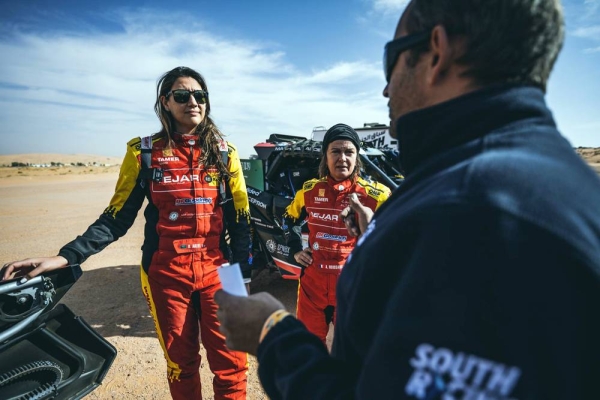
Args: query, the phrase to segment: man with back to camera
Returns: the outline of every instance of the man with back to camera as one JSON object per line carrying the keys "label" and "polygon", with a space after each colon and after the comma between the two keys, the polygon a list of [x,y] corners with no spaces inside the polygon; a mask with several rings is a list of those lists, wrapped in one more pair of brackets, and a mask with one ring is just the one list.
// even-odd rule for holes
{"label": "man with back to camera", "polygon": [[557,0],[412,0],[401,17],[393,40],[386,45],[385,67],[390,114],[398,139],[406,180],[377,211],[370,223],[362,205],[352,203],[362,234],[339,279],[337,320],[332,354],[272,297],[262,292],[245,299],[217,292],[218,313],[229,348],[258,354],[260,380],[271,399],[589,399],[599,398],[600,354],[600,181],[559,133],[544,98],[547,79],[561,47],[564,33],[561,6]]}

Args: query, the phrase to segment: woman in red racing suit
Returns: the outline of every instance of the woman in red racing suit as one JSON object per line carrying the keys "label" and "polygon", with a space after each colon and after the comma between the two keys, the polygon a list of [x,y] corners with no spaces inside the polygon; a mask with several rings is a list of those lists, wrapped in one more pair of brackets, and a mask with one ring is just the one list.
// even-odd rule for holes
{"label": "woman in red racing suit", "polygon": [[348,230],[339,214],[349,205],[349,195],[355,195],[362,204],[374,210],[390,196],[390,189],[379,183],[365,180],[358,175],[362,165],[358,156],[360,140],[355,130],[344,124],[336,124],[325,133],[322,146],[323,156],[319,168],[319,179],[313,179],[305,182],[302,189],[297,192],[293,201],[286,209],[283,219],[290,220],[294,226],[306,218],[309,231],[309,246],[303,250],[298,229],[291,229],[289,245],[296,261],[304,267],[300,278],[296,313],[298,319],[304,323],[308,330],[317,335],[325,344],[330,322],[335,322],[336,284],[345,262],[355,245],[357,238],[348,234]]}
{"label": "woman in red racing suit", "polygon": [[[226,141],[210,117],[210,105],[206,83],[200,74],[188,67],[178,67],[164,74],[158,82],[155,110],[162,124],[162,130],[154,135],[129,141],[113,198],[103,214],[80,236],[62,248],[56,257],[28,259],[6,265],[4,278],[23,267],[32,277],[46,271],[82,262],[125,234],[132,224],[143,202],[147,197],[145,236],[142,252],[141,272],[142,290],[154,319],[158,337],[166,358],[169,386],[173,399],[201,399],[199,336],[206,349],[209,365],[214,374],[213,386],[215,399],[246,399],[247,354],[229,351],[220,332],[213,295],[221,286],[216,267],[227,261],[239,262],[248,283],[251,271],[248,264],[249,246],[249,205],[240,161],[235,147]],[[229,247],[224,239],[225,229],[229,235]]]}

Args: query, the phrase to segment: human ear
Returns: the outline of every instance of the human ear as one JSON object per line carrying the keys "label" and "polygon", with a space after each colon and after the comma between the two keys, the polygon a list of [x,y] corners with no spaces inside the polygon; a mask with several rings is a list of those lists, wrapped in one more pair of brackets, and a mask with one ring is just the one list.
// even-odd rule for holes
{"label": "human ear", "polygon": [[160,96],[160,101],[164,109],[168,112],[170,112],[170,111],[167,105],[167,100],[165,96]]}
{"label": "human ear", "polygon": [[430,85],[434,85],[443,79],[453,63],[452,50],[446,29],[443,25],[436,25],[431,32],[430,45],[431,52],[428,71],[427,81]]}

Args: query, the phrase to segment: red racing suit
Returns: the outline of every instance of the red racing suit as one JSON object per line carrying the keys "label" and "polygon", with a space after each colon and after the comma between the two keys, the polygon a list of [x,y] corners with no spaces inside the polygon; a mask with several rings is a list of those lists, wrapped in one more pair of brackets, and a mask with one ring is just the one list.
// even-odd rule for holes
{"label": "red racing suit", "polygon": [[[299,282],[297,306],[297,318],[304,323],[308,330],[315,334],[325,343],[330,323],[335,321],[336,290],[337,281],[345,262],[355,245],[357,238],[350,235],[340,215],[341,211],[348,206],[348,196],[352,193],[356,193],[361,203],[375,211],[391,194],[390,189],[381,184],[360,178],[354,183],[350,180],[336,181],[328,177],[319,179],[313,179],[305,182],[302,189],[297,192],[294,199],[286,209],[283,219],[290,220],[296,227],[306,216],[309,233],[309,245],[312,250],[313,262],[303,270]],[[292,227],[288,244],[294,254],[303,248],[297,230]]]}
{"label": "red racing suit", "polygon": [[[146,220],[141,273],[142,289],[155,322],[158,337],[165,355],[171,394],[174,399],[198,399],[202,398],[199,372],[200,362],[198,335],[206,349],[210,367],[214,374],[213,386],[216,399],[246,399],[247,354],[229,351],[220,332],[213,295],[221,287],[216,268],[227,260],[240,263],[246,277],[249,272],[249,205],[240,161],[235,147],[223,141],[221,150],[228,152],[228,169],[231,175],[226,184],[226,199],[219,195],[220,176],[217,169],[199,164],[201,148],[196,137],[175,135],[175,145],[168,149],[166,139],[135,138],[129,142],[113,198],[102,215],[84,234],[62,248],[59,253],[71,263],[80,263],[126,233],[131,226],[145,198],[149,201],[144,213]],[[164,177],[153,180],[140,178],[141,165],[142,140],[151,150],[151,167],[162,170]],[[225,251],[224,231],[226,227],[230,237],[230,251]]]}

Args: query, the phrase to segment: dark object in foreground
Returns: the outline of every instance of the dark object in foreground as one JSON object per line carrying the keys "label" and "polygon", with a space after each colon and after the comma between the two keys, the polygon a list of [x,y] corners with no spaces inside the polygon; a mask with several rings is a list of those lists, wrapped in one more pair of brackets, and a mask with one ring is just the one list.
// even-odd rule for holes
{"label": "dark object in foreground", "polygon": [[100,385],[116,356],[116,349],[85,322],[82,318],[77,316],[66,306],[58,302],[82,274],[80,265],[74,265],[36,277],[22,284],[18,283],[20,278],[0,283],[0,399],[80,399]]}

